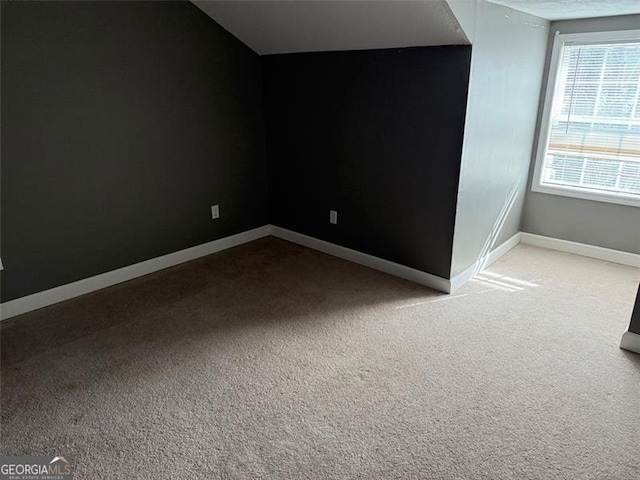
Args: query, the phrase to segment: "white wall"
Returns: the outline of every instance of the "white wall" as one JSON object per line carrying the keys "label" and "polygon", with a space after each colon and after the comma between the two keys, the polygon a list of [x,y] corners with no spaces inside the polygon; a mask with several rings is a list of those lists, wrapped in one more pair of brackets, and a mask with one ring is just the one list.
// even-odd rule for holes
{"label": "white wall", "polygon": [[[571,198],[534,192],[530,190],[536,151],[534,147],[532,164],[523,213],[522,230],[526,232],[639,254],[640,250],[640,208],[601,202]],[[552,46],[553,37],[556,31],[567,33],[640,29],[640,15],[628,15],[626,16],[552,22],[550,29],[549,38],[536,134],[536,146],[544,97],[546,90],[546,82]]]}
{"label": "white wall", "polygon": [[457,275],[519,231],[532,150],[549,27],[549,21],[482,0],[477,3],[475,11],[475,24],[469,29],[468,22],[465,31],[473,31],[471,71],[454,238],[451,276]]}
{"label": "white wall", "polygon": [[470,43],[473,43],[475,32],[475,27],[477,8],[480,0],[447,0],[449,7],[458,21]]}

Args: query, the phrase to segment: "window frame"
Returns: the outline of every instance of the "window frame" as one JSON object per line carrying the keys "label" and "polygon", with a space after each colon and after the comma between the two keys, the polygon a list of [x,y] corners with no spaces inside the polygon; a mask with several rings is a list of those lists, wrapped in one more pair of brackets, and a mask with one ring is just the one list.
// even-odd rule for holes
{"label": "window frame", "polygon": [[537,149],[531,190],[534,192],[616,204],[640,207],[640,198],[622,193],[609,193],[593,191],[585,188],[561,185],[542,184],[543,165],[546,157],[550,138],[550,122],[551,110],[556,90],[560,81],[559,75],[560,63],[565,45],[573,45],[605,43],[624,43],[630,41],[640,41],[640,30],[622,30],[620,31],[592,32],[574,33],[563,34],[557,31],[555,33],[549,67],[543,110],[537,142]]}

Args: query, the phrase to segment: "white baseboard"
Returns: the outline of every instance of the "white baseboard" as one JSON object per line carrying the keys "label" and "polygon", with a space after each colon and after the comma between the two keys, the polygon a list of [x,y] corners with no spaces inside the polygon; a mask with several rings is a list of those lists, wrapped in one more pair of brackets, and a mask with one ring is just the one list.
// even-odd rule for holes
{"label": "white baseboard", "polygon": [[629,331],[626,331],[623,335],[620,346],[620,348],[636,353],[640,354],[640,335]]}
{"label": "white baseboard", "polygon": [[47,290],[6,302],[0,305],[0,318],[4,320],[15,316],[35,310],[98,290],[164,269],[192,260],[243,244],[270,235],[271,228],[269,224],[261,227],[240,233],[145,261]]}
{"label": "white baseboard", "polygon": [[640,268],[640,255],[611,249],[544,236],[529,233],[521,232],[521,243],[560,251],[579,255]]}
{"label": "white baseboard", "polygon": [[357,251],[321,240],[276,226],[272,226],[271,235],[281,239],[285,240],[340,258],[414,282],[446,293],[450,293],[450,281],[441,277]]}
{"label": "white baseboard", "polygon": [[[266,225],[261,227],[132,265],[6,302],[0,305],[0,320],[9,318],[142,276],[201,257],[243,244],[270,235],[405,279],[447,293],[453,293],[472,278],[476,274],[492,264],[519,243],[528,244],[627,265],[640,267],[640,255],[624,252],[522,232],[515,235],[461,273],[450,280],[406,266],[272,225]],[[639,336],[628,331],[623,338],[623,345],[637,345]],[[636,350],[622,346],[632,351]]]}
{"label": "white baseboard", "polygon": [[518,232],[509,239],[483,257],[459,274],[451,278],[450,282],[451,284],[450,293],[454,293],[465,284],[469,281],[477,274],[491,265],[520,243],[520,232]]}

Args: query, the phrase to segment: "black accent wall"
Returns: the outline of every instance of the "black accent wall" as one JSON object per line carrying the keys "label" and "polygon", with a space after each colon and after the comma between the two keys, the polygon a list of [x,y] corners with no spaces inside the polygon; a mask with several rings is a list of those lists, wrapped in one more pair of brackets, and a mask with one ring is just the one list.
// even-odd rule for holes
{"label": "black accent wall", "polygon": [[[277,55],[262,57],[266,119],[271,218],[273,224],[449,279],[471,54],[470,46],[440,47]],[[338,225],[329,224],[329,210],[338,210]]]}
{"label": "black accent wall", "polygon": [[[260,57],[216,24],[213,20],[189,2],[2,2],[2,135],[1,139],[2,211],[2,302],[264,225],[268,220]],[[220,204],[221,218],[212,222],[210,211],[210,204]]]}
{"label": "black accent wall", "polygon": [[629,328],[629,331],[640,335],[640,286],[638,290],[633,311]]}

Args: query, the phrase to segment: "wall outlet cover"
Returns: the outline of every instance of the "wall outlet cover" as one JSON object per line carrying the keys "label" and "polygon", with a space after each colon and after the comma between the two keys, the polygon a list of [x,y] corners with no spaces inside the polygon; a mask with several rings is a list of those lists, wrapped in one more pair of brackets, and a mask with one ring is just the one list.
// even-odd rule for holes
{"label": "wall outlet cover", "polygon": [[337,224],[337,211],[331,210],[330,211],[330,223],[333,224]]}
{"label": "wall outlet cover", "polygon": [[219,206],[217,205],[212,205],[211,208],[212,219],[218,219],[220,216],[219,210]]}

